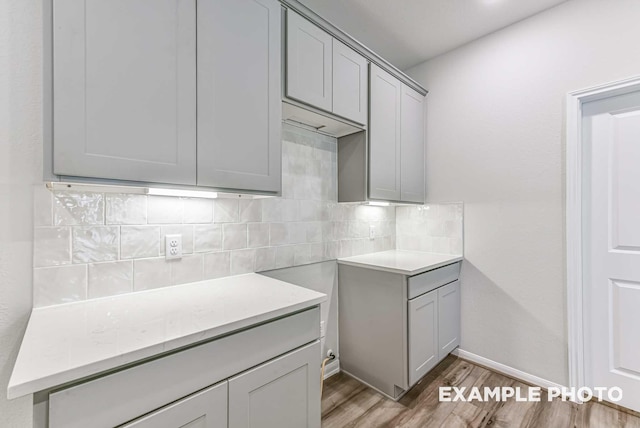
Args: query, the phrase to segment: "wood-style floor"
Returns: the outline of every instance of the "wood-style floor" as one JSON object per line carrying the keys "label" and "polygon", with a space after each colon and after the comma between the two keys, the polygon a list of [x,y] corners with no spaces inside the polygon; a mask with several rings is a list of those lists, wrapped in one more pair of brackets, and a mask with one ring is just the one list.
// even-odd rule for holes
{"label": "wood-style floor", "polygon": [[537,402],[517,402],[513,399],[503,402],[439,402],[438,387],[443,386],[476,387],[520,386],[524,392],[528,386],[518,381],[450,355],[444,360],[398,402],[386,398],[379,393],[342,373],[333,376],[325,381],[322,403],[322,428],[389,427],[403,427],[408,428],[429,427],[537,427],[551,428],[578,427],[629,427],[640,428],[640,418],[596,402],[580,405],[559,400],[548,402],[545,395]]}

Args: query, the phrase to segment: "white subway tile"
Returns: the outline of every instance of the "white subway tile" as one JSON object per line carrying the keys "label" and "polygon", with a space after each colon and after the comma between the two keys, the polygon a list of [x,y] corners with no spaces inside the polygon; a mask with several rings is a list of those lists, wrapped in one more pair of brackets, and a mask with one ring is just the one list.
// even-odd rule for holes
{"label": "white subway tile", "polygon": [[239,201],[239,218],[240,222],[262,222],[262,199],[245,199]]}
{"label": "white subway tile", "polygon": [[230,199],[220,198],[215,200],[214,205],[214,223],[234,223],[239,221],[239,201],[236,199]]}
{"label": "white subway tile", "polygon": [[182,284],[199,281],[203,280],[203,258],[202,254],[193,254],[195,255],[184,256],[180,259],[170,261],[171,269],[171,280],[172,284]]}
{"label": "white subway tile", "polygon": [[160,255],[160,226],[121,226],[121,259],[157,257]]}
{"label": "white subway tile", "polygon": [[83,300],[87,299],[87,265],[76,265],[41,268],[34,269],[34,280],[33,284],[34,296],[34,307],[41,307]]}
{"label": "white subway tile", "polygon": [[88,265],[88,298],[91,299],[133,292],[133,261],[119,261],[117,262],[110,262],[91,264]]}
{"label": "white subway tile", "polygon": [[168,224],[183,223],[183,200],[177,197],[161,196],[148,196],[148,224]]}
{"label": "white subway tile", "polygon": [[203,252],[218,251],[222,249],[222,225],[214,224],[210,224],[206,225],[198,225],[194,226],[194,252]]}
{"label": "white subway tile", "polygon": [[270,246],[286,245],[289,241],[287,224],[283,223],[270,223]]}
{"label": "white subway tile", "polygon": [[276,254],[277,250],[275,247],[256,248],[256,254],[255,271],[258,272],[274,269],[275,267]]}
{"label": "white subway tile", "polygon": [[64,227],[58,228],[48,227],[46,228],[35,228],[34,233],[34,267],[41,267],[70,264],[71,262],[71,233],[70,228]]}
{"label": "white subway tile", "polygon": [[236,275],[254,272],[255,271],[256,251],[255,249],[242,249],[244,250],[231,251],[231,275]]}
{"label": "white subway tile", "polygon": [[321,222],[307,222],[306,225],[306,242],[311,243],[322,242],[323,236],[323,230]]}
{"label": "white subway tile", "polygon": [[247,247],[247,224],[223,224],[223,250],[229,250],[242,249]]}
{"label": "white subway tile", "polygon": [[204,279],[214,279],[229,276],[231,271],[230,267],[231,265],[231,261],[230,252],[218,252],[216,253],[210,253],[204,254]]}
{"label": "white subway tile", "polygon": [[56,192],[54,195],[54,225],[58,226],[63,225],[99,225],[105,223],[104,208],[104,195],[100,193]]}
{"label": "white subway tile", "polygon": [[213,223],[213,200],[201,198],[187,198],[183,200],[184,206],[184,223]]}
{"label": "white subway tile", "polygon": [[72,234],[72,255],[73,263],[87,263],[118,260],[119,239],[119,227],[115,226],[96,226],[92,227],[74,227]]}
{"label": "white subway tile", "polygon": [[147,196],[143,195],[117,194],[106,194],[106,224],[113,224],[138,225],[147,223]]}
{"label": "white subway tile", "polygon": [[163,258],[155,258],[153,259],[142,259],[134,260],[134,290],[138,291],[163,287],[171,285],[171,264]]}
{"label": "white subway tile", "polygon": [[279,268],[290,267],[294,265],[295,249],[296,246],[292,245],[288,246],[282,246],[276,247],[276,255],[275,268]]}
{"label": "white subway tile", "polygon": [[265,247],[269,245],[270,235],[270,227],[268,223],[250,223],[247,225],[248,229],[248,247],[250,248]]}

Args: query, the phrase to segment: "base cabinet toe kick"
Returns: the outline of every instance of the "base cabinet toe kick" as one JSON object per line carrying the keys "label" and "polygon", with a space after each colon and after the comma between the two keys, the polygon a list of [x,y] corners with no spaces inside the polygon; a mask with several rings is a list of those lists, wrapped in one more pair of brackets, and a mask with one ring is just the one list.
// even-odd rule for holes
{"label": "base cabinet toe kick", "polygon": [[460,344],[460,286],[459,277],[461,262],[456,262],[442,267],[412,276],[343,264],[339,265],[339,313],[341,370],[395,400],[400,398],[423,377]]}
{"label": "base cabinet toe kick", "polygon": [[34,428],[116,427],[137,428],[215,428],[274,427],[283,428],[320,428],[320,378],[321,356],[319,337],[320,311],[318,306],[147,361],[73,385],[36,394],[34,401]]}

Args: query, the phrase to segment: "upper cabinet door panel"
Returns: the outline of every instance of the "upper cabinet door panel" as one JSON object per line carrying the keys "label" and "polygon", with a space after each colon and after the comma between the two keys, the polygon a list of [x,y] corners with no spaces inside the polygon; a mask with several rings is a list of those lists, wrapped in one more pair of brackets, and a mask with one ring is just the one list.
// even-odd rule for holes
{"label": "upper cabinet door panel", "polygon": [[304,102],[327,111],[332,111],[332,50],[333,38],[328,34],[294,12],[290,10],[287,13],[287,79],[286,92],[288,97]]}
{"label": "upper cabinet door panel", "polygon": [[402,83],[401,116],[401,200],[408,202],[424,203],[425,197],[425,164],[424,151],[425,97]]}
{"label": "upper cabinet door panel", "polygon": [[53,4],[54,35],[53,39],[54,77],[54,173],[60,175],[181,184],[195,184],[196,158],[196,0],[55,0]]}
{"label": "upper cabinet door panel", "polygon": [[368,61],[363,57],[336,39],[333,39],[333,113],[361,124],[366,125],[367,121],[368,107],[368,78],[367,67]]}
{"label": "upper cabinet door panel", "polygon": [[401,82],[397,79],[373,64],[370,65],[370,97],[369,154],[369,198],[396,201],[401,199],[400,171],[401,167],[400,133],[401,129]]}
{"label": "upper cabinet door panel", "polygon": [[275,192],[280,190],[281,172],[281,6],[277,0],[199,0],[198,5],[198,185],[241,190]]}

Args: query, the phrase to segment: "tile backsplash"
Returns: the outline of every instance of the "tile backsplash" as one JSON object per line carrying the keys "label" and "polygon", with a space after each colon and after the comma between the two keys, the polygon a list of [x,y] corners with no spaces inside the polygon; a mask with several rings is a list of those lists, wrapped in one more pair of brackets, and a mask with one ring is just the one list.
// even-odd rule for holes
{"label": "tile backsplash", "polygon": [[449,203],[447,204],[426,204],[422,206],[401,206],[396,208],[396,247],[400,250],[410,250],[459,255],[463,255],[463,203]]}
{"label": "tile backsplash", "polygon": [[[34,273],[34,306],[39,307],[251,272],[292,266],[396,248],[396,208],[345,204],[337,204],[337,139],[283,124],[283,186],[281,198],[251,199],[203,199],[102,193],[50,192],[43,185],[37,187],[35,194]],[[180,260],[164,260],[164,238],[165,234],[182,234],[184,257]],[[369,225],[375,226],[376,238],[369,240]]]}

